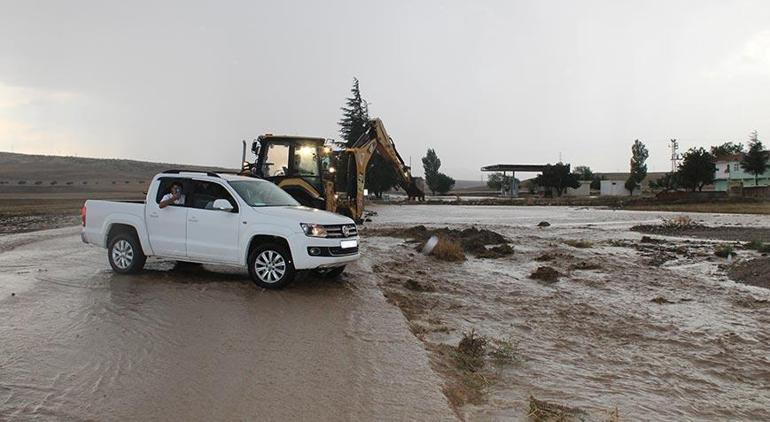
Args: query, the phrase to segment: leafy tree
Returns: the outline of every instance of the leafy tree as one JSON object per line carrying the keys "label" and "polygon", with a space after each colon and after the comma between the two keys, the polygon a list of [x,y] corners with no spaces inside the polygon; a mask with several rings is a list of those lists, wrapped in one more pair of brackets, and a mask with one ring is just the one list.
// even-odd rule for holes
{"label": "leafy tree", "polygon": [[586,181],[593,180],[594,174],[590,168],[591,167],[585,166],[576,166],[573,171],[578,177],[578,179],[582,181]]}
{"label": "leafy tree", "polygon": [[770,167],[768,163],[770,159],[768,151],[765,151],[763,144],[758,138],[758,134],[755,130],[751,135],[749,143],[749,147],[748,151],[744,156],[740,164],[744,171],[754,175],[755,179],[755,186],[757,186],[759,175],[764,174]]}
{"label": "leafy tree", "polygon": [[454,179],[444,174],[439,172],[441,161],[433,149],[429,148],[427,151],[426,156],[422,158],[426,184],[434,196],[436,192],[445,193],[452,189],[455,183]]}
{"label": "leafy tree", "polygon": [[435,191],[441,194],[445,194],[453,188],[455,184],[455,180],[449,176],[443,173],[438,173],[435,178]]}
{"label": "leafy tree", "polygon": [[499,190],[503,189],[503,187],[510,188],[513,182],[513,177],[511,176],[504,175],[501,173],[493,173],[488,176],[487,185],[490,189]]}
{"label": "leafy tree", "polygon": [[714,183],[716,169],[715,158],[710,152],[701,147],[696,148],[690,148],[683,156],[683,160],[677,172],[677,181],[685,188],[690,189],[694,192],[697,190],[702,192],[703,186]]}
{"label": "leafy tree", "polygon": [[710,153],[717,159],[724,157],[741,153],[744,151],[744,145],[741,143],[734,143],[729,141],[719,145],[710,147]]}
{"label": "leafy tree", "polygon": [[632,195],[634,190],[640,187],[642,182],[647,174],[646,160],[649,156],[647,148],[642,142],[637,139],[632,146],[632,156],[630,162],[630,174],[625,184],[626,190],[627,188]]}
{"label": "leafy tree", "polygon": [[558,163],[554,165],[547,164],[542,173],[533,180],[535,184],[544,188],[547,194],[554,189],[559,197],[565,192],[568,187],[575,189],[580,187],[577,175],[570,172],[570,165],[568,164]]}
{"label": "leafy tree", "polygon": [[[344,140],[344,146],[351,147],[368,129],[369,121],[368,104],[362,96],[358,79],[355,78],[351,90],[351,96],[346,99],[346,106],[341,108],[343,116],[339,122],[341,135]],[[377,197],[381,197],[383,192],[398,184],[398,176],[395,169],[384,160],[379,154],[375,153],[370,160],[367,166],[366,173],[365,188],[369,190]],[[354,167],[355,161],[353,157],[346,154],[340,161],[337,175],[339,184],[343,185],[347,182],[356,183],[348,174],[349,168]],[[348,186],[350,190],[355,186]]]}
{"label": "leafy tree", "polygon": [[678,172],[667,172],[663,177],[656,181],[652,180],[648,183],[651,189],[658,189],[664,192],[666,192],[679,189],[680,185],[679,174]]}
{"label": "leafy tree", "polygon": [[595,190],[600,190],[601,186],[601,182],[602,180],[606,180],[606,176],[594,173],[591,179],[591,182],[590,189]]}
{"label": "leafy tree", "polygon": [[388,163],[378,154],[374,154],[369,162],[366,175],[365,187],[378,198],[382,198],[382,193],[398,185],[399,179],[394,167]]}
{"label": "leafy tree", "polygon": [[437,183],[436,179],[441,165],[441,161],[436,154],[434,149],[430,148],[427,151],[426,156],[422,158],[423,165],[426,184],[433,194],[435,195]]}

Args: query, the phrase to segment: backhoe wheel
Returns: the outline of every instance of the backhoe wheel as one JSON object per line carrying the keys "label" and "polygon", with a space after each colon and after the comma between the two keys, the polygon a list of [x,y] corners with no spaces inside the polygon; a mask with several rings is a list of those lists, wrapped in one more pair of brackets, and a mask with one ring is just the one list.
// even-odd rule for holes
{"label": "backhoe wheel", "polygon": [[126,274],[135,273],[142,270],[146,261],[146,257],[142,250],[140,243],[134,234],[125,232],[114,235],[110,240],[108,248],[108,259],[113,271],[122,274]]}
{"label": "backhoe wheel", "polygon": [[283,287],[292,282],[295,277],[295,270],[291,260],[291,256],[288,250],[284,247],[280,245],[272,243],[267,243],[258,246],[253,249],[249,255],[248,262],[250,276],[254,283],[261,287],[269,289],[278,289]]}
{"label": "backhoe wheel", "polygon": [[344,264],[343,266],[331,268],[320,268],[313,270],[314,274],[318,277],[322,278],[331,279],[338,278],[345,270]]}

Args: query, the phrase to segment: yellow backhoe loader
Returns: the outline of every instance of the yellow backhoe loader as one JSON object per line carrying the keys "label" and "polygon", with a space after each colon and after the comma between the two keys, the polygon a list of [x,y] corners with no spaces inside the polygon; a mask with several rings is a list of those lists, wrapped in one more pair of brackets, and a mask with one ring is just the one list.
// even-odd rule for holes
{"label": "yellow backhoe loader", "polygon": [[[285,190],[303,205],[339,213],[350,217],[359,222],[363,220],[366,169],[372,156],[376,153],[380,155],[385,163],[393,167],[399,179],[399,184],[410,199],[424,200],[424,189],[421,185],[421,179],[412,177],[410,170],[398,153],[393,142],[380,119],[376,118],[369,121],[366,132],[350,147],[335,150],[332,143],[323,138],[288,136],[279,136],[268,134],[260,136],[252,143],[251,150],[255,155],[255,162],[247,162],[246,157],[246,142],[244,141],[241,174],[263,178],[271,181]],[[348,165],[344,178],[338,178],[336,174],[338,165]]]}

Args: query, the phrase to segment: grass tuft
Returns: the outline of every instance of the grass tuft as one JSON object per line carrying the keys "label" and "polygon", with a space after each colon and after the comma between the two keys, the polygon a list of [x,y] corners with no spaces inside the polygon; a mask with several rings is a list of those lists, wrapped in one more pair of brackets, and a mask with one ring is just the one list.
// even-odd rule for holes
{"label": "grass tuft", "polygon": [[438,242],[431,252],[430,254],[436,258],[441,260],[453,262],[462,261],[466,259],[463,249],[460,243],[445,237],[439,237]]}
{"label": "grass tuft", "polygon": [[733,246],[728,244],[723,244],[725,245],[720,245],[715,248],[714,256],[715,255],[719,257],[726,258],[730,256],[736,256],[737,254],[735,251]]}
{"label": "grass tuft", "polygon": [[455,357],[459,368],[473,372],[480,370],[484,365],[484,358],[489,341],[486,337],[478,334],[474,329],[465,332],[456,349]]}

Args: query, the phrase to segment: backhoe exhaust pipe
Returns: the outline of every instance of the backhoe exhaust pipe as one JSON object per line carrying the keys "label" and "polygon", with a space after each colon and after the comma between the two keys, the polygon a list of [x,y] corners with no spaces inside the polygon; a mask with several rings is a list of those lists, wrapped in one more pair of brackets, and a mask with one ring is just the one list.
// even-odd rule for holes
{"label": "backhoe exhaust pipe", "polygon": [[242,140],[243,147],[242,154],[242,170],[246,162],[246,158],[247,142],[244,140]]}

